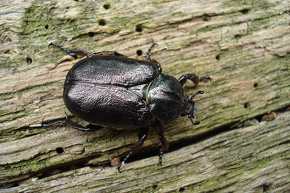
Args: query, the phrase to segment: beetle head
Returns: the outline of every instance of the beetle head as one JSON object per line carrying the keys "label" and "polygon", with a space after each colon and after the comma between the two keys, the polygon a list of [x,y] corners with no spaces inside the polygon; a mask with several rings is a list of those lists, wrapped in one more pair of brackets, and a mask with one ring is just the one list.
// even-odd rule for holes
{"label": "beetle head", "polygon": [[193,118],[195,117],[197,110],[197,104],[194,100],[193,102],[194,97],[198,94],[202,94],[205,92],[201,91],[196,92],[190,99],[188,96],[184,96],[183,101],[183,108],[182,108],[180,116],[185,116],[187,115],[190,120],[191,120],[192,124],[196,125],[200,123],[199,121],[195,121],[194,123]]}

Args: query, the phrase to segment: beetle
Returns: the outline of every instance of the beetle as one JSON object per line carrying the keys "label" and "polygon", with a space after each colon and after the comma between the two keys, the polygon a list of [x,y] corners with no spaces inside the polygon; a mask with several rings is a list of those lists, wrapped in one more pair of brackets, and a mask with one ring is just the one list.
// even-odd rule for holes
{"label": "beetle", "polygon": [[118,171],[131,155],[137,151],[142,145],[147,137],[149,126],[155,126],[158,135],[162,146],[160,150],[158,166],[162,164],[162,156],[169,146],[165,136],[164,138],[162,123],[172,122],[180,116],[188,116],[192,123],[198,125],[199,121],[193,121],[197,111],[197,104],[193,100],[197,94],[203,94],[203,91],[197,91],[192,97],[184,96],[184,92],[183,87],[187,80],[191,80],[196,85],[201,81],[207,79],[212,80],[209,76],[199,78],[194,74],[186,74],[181,76],[178,80],[171,76],[161,73],[162,69],[159,63],[155,60],[151,60],[150,55],[151,49],[157,44],[153,43],[146,53],[147,61],[128,58],[118,52],[106,51],[91,54],[85,51],[79,51],[69,50],[52,42],[49,44],[59,48],[75,58],[79,56],[87,56],[74,64],[67,74],[64,84],[63,96],[64,102],[68,110],[75,116],[90,123],[86,128],[72,121],[66,116],[66,120],[47,124],[42,123],[43,127],[63,123],[78,130],[87,131],[92,130],[92,125],[123,128],[132,128],[139,129],[139,141],[136,145],[117,167]]}

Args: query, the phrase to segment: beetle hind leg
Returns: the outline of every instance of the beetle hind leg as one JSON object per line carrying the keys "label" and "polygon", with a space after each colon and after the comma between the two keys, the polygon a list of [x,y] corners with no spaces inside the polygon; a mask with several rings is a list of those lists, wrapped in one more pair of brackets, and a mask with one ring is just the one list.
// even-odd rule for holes
{"label": "beetle hind leg", "polygon": [[82,57],[90,55],[91,54],[87,52],[82,50],[75,51],[73,50],[66,49],[59,45],[54,43],[55,42],[51,42],[49,45],[49,46],[53,45],[53,46],[57,47],[63,51],[68,53],[68,54],[76,59],[79,55],[80,56]]}
{"label": "beetle hind leg", "polygon": [[68,118],[66,112],[65,115],[66,119],[61,121],[57,121],[52,123],[47,124],[43,123],[43,118],[42,120],[41,127],[49,127],[57,125],[65,125],[73,128],[76,129],[83,131],[89,131],[98,129],[102,126],[97,126],[89,124],[87,127],[85,127],[81,125],[74,122]]}
{"label": "beetle hind leg", "polygon": [[139,137],[139,141],[135,146],[123,160],[117,167],[118,171],[121,172],[120,169],[123,164],[124,166],[124,163],[128,160],[130,156],[136,152],[143,144],[147,137],[148,133],[148,128],[142,128],[140,131]]}
{"label": "beetle hind leg", "polygon": [[151,61],[150,54],[151,51],[154,46],[157,45],[154,41],[153,43],[148,50],[146,56],[148,62],[150,62]]}
{"label": "beetle hind leg", "polygon": [[157,45],[154,41],[153,43],[148,50],[146,56],[148,62],[150,62],[155,65],[159,72],[160,74],[162,71],[162,69],[160,63],[155,60],[151,60],[150,55],[150,53],[152,49],[155,45]]}
{"label": "beetle hind leg", "polygon": [[92,57],[105,56],[110,56],[111,54],[111,56],[126,57],[124,55],[118,52],[114,51],[113,52],[111,51],[103,51],[101,52],[95,53],[88,55],[88,57]]}

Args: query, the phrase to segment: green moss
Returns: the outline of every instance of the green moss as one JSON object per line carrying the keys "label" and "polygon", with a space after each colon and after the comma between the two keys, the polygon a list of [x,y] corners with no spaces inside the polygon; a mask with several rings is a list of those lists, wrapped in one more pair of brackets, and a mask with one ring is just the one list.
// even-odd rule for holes
{"label": "green moss", "polygon": [[209,31],[210,31],[220,26],[215,27],[213,26],[204,26],[206,27],[199,28],[199,29],[195,31],[192,31],[189,33],[194,34],[203,33]]}
{"label": "green moss", "polygon": [[269,1],[263,0],[258,1],[248,0],[227,0],[229,1],[224,1],[223,7],[236,7],[237,9],[241,9],[241,7],[246,8],[252,9],[250,8],[257,9],[265,9],[276,6],[276,5],[280,3],[280,2],[277,1],[277,3],[273,3]]}

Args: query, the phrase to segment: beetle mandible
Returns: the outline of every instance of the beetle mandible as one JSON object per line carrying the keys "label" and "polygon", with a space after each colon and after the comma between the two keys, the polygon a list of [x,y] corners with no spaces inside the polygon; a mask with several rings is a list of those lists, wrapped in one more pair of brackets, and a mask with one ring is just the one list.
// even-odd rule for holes
{"label": "beetle mandible", "polygon": [[[199,121],[192,121],[197,111],[197,104],[193,100],[197,94],[203,94],[203,91],[197,91],[192,97],[184,96],[183,86],[188,79],[196,84],[205,79],[212,79],[208,76],[199,78],[194,74],[186,74],[181,76],[178,80],[171,76],[161,73],[162,70],[160,64],[155,60],[151,60],[150,55],[150,51],[156,45],[154,42],[148,50],[146,55],[147,61],[128,58],[117,52],[105,51],[91,54],[85,51],[75,51],[66,49],[52,42],[50,44],[59,48],[75,58],[78,56],[85,56],[87,57],[74,64],[67,74],[64,85],[63,96],[64,102],[69,111],[75,116],[88,122],[93,125],[124,128],[140,128],[139,141],[136,145],[117,167],[119,171],[121,167],[131,155],[137,151],[142,145],[147,137],[148,132],[148,128],[154,124],[162,146],[160,150],[158,165],[161,165],[163,153],[168,149],[169,145],[163,133],[162,123],[167,123],[177,119],[178,116],[188,116],[192,123],[198,125]],[[66,115],[66,120],[47,124],[41,123],[44,127],[62,123],[79,130],[86,131],[91,130],[90,125],[85,127],[73,122]]]}

